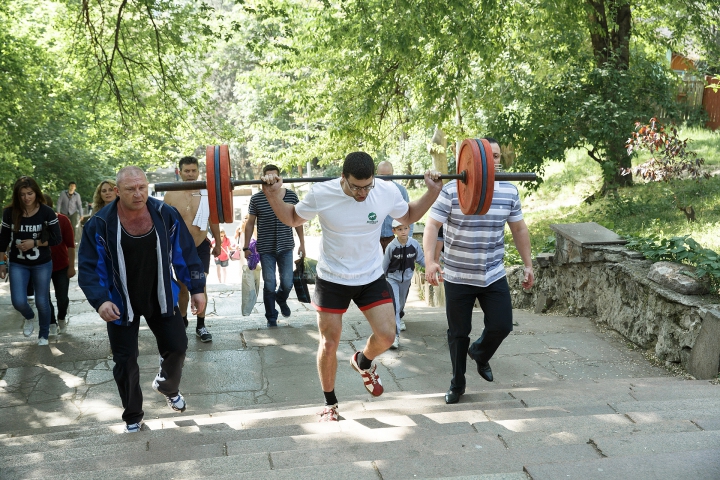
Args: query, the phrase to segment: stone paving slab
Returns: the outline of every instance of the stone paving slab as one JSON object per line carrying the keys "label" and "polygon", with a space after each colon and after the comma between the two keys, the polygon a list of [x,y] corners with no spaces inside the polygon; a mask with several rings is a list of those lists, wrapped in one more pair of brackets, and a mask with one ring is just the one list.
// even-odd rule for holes
{"label": "stone paving slab", "polygon": [[715,416],[705,417],[705,416],[693,418],[693,422],[697,425],[704,430],[720,430],[720,414]]}
{"label": "stone paving slab", "polygon": [[683,432],[670,436],[662,434],[639,435],[637,434],[619,437],[593,437],[592,439],[602,453],[609,457],[615,457],[630,456],[659,453],[674,453],[672,452],[712,449],[720,450],[720,431],[697,431],[695,432]]}
{"label": "stone paving slab", "polygon": [[523,464],[545,461],[558,462],[577,461],[595,459],[599,457],[598,453],[589,445],[570,445],[566,446],[529,448],[518,451],[487,452],[482,449],[468,449],[469,451],[452,455],[444,455],[440,458],[431,456],[420,456],[413,458],[386,460],[380,460],[375,463],[384,480],[415,478],[427,478],[446,477],[476,474],[482,465],[482,473],[521,473]]}
{"label": "stone paving slab", "polygon": [[585,480],[602,480],[627,478],[630,471],[634,480],[675,480],[680,478],[698,480],[717,480],[720,476],[720,449],[708,449],[690,452],[676,452],[651,455],[605,458],[599,460],[561,464],[530,464],[525,467],[532,480],[555,480],[563,478],[581,478]]}
{"label": "stone paving slab", "polygon": [[700,429],[689,421],[663,421],[641,424],[635,424],[626,419],[619,418],[613,421],[605,422],[589,420],[585,422],[580,418],[575,418],[574,422],[567,422],[559,418],[557,422],[545,422],[545,425],[536,424],[534,429],[522,429],[528,425],[509,421],[503,422],[481,422],[474,425],[479,433],[494,434],[501,436],[510,449],[520,449],[532,447],[580,444],[585,444],[594,436],[620,436],[634,434],[651,434],[656,433],[670,435],[685,432],[696,432]]}

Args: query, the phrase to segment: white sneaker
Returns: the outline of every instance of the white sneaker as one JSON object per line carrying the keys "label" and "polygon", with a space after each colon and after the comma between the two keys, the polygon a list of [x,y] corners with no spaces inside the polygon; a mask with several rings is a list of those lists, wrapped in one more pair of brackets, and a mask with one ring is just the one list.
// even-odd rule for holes
{"label": "white sneaker", "polygon": [[27,337],[31,336],[34,330],[34,319],[25,319],[23,331],[24,336]]}
{"label": "white sneaker", "polygon": [[56,324],[51,324],[49,327],[49,335],[57,336],[58,332],[58,325]]}
{"label": "white sneaker", "polygon": [[406,331],[406,325],[403,319],[402,321],[401,319],[400,324],[400,331]]}
{"label": "white sneaker", "polygon": [[399,348],[400,344],[400,339],[399,335],[397,336],[396,336],[394,341],[390,348],[394,350]]}
{"label": "white sneaker", "polygon": [[126,425],[124,432],[127,433],[137,433],[143,430],[144,423],[142,420],[136,423]]}
{"label": "white sneaker", "polygon": [[59,319],[58,322],[58,333],[63,334],[67,331],[66,330],[67,325],[69,322],[65,320]]}
{"label": "white sneaker", "polygon": [[49,344],[48,339],[42,337],[38,339],[38,345],[41,346],[46,346]]}

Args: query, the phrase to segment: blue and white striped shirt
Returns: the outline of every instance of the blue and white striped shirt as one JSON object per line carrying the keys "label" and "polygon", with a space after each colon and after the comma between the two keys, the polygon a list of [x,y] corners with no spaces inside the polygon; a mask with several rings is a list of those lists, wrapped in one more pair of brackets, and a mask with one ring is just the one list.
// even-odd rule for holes
{"label": "blue and white striped shirt", "polygon": [[518,190],[514,184],[507,182],[495,182],[492,204],[486,215],[464,215],[460,208],[457,192],[457,181],[453,180],[446,184],[429,212],[430,217],[444,224],[444,279],[453,283],[457,283],[483,287],[489,286],[506,275],[503,263],[504,251],[504,229],[506,222],[516,222],[523,219]]}

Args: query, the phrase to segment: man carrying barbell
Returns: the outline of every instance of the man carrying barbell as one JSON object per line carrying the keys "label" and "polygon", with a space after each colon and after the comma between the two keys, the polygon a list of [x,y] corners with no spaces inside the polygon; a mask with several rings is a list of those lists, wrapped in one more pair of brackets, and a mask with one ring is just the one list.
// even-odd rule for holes
{"label": "man carrying barbell", "polygon": [[342,316],[352,300],[365,315],[373,331],[362,351],[355,352],[350,359],[351,367],[359,372],[368,391],[374,396],[382,395],[383,387],[372,361],[391,346],[395,338],[395,317],[391,290],[383,275],[381,249],[379,241],[381,224],[387,214],[405,224],[414,223],[422,217],[438,196],[443,186],[439,172],[429,171],[423,175],[428,191],[420,198],[409,203],[405,201],[397,188],[390,182],[376,182],[374,178],[374,162],[366,152],[352,152],[345,157],[341,178],[314,184],[303,200],[296,205],[284,203],[282,196],[282,179],[273,173],[263,176],[263,189],[267,199],[280,221],[291,227],[297,227],[318,215],[323,233],[313,302],[317,311],[320,339],[317,357],[317,365],[320,381],[325,397],[325,407],[320,414],[320,421],[338,421],[338,403],[334,390],[337,367],[337,352],[342,332]]}
{"label": "man carrying barbell", "polygon": [[[209,221],[210,215],[208,201],[207,190],[185,190],[168,192],[163,199],[165,203],[174,207],[178,210],[195,242],[197,253],[203,265],[206,276],[209,274],[211,249],[213,256],[217,257],[221,254],[220,225]],[[197,157],[187,156],[180,159],[178,166],[178,172],[183,182],[192,182],[197,181],[200,174],[198,161]],[[205,325],[205,308],[196,311],[196,336],[204,343],[211,342],[213,337]],[[190,296],[187,286],[180,282],[179,305],[185,328],[188,327],[187,313]],[[216,241],[214,248],[207,236],[208,229]],[[207,294],[206,289],[204,293],[207,306]]]}
{"label": "man carrying barbell", "polygon": [[[509,288],[503,264],[504,250],[504,228],[507,223],[513,235],[513,240],[525,266],[522,286],[527,289],[534,284],[529,233],[523,218],[517,187],[507,182],[495,182],[490,210],[484,215],[466,215],[462,213],[458,198],[457,179],[446,184],[430,211],[423,237],[423,246],[426,262],[426,280],[435,286],[444,281],[448,327],[447,334],[453,372],[450,388],[444,397],[447,404],[457,403],[465,391],[466,355],[475,361],[479,375],[489,382],[494,379],[488,362],[502,342],[512,330],[512,306]],[[479,338],[470,346],[473,307],[477,298],[484,313],[484,330]],[[444,225],[444,271],[437,262],[436,247],[439,229]],[[498,166],[501,156],[500,146],[495,139],[486,138],[492,148],[494,163]]]}

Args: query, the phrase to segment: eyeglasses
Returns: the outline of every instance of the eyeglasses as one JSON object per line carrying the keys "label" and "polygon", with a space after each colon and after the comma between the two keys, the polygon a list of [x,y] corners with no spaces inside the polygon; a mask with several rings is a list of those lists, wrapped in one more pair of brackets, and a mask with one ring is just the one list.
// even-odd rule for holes
{"label": "eyeglasses", "polygon": [[373,181],[372,184],[366,186],[362,186],[362,187],[354,185],[347,181],[348,187],[351,191],[356,192],[361,191],[368,192],[374,188],[375,179],[373,177]]}

